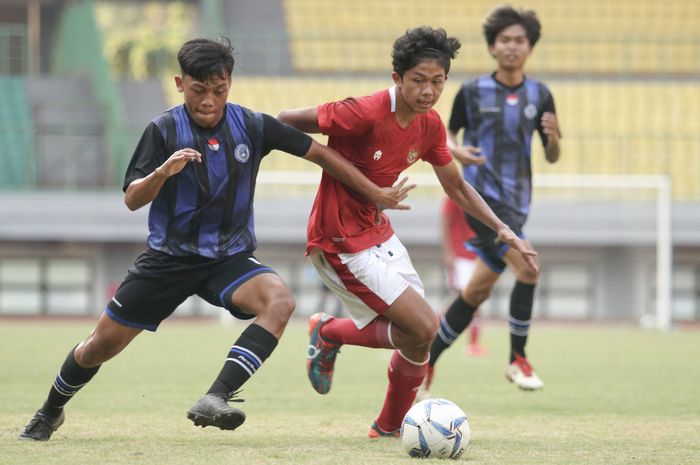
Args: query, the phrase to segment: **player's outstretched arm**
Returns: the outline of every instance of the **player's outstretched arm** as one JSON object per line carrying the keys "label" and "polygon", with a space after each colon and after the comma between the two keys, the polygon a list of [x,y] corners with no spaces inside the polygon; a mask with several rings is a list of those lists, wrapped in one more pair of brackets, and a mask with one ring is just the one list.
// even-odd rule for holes
{"label": "player's outstretched arm", "polygon": [[504,223],[500,220],[482,198],[462,177],[455,163],[450,163],[443,166],[432,166],[446,194],[468,213],[491,228],[497,233],[499,241],[506,243],[522,254],[529,267],[534,270],[538,270],[536,258],[537,253],[527,247],[525,243]]}
{"label": "player's outstretched arm", "polygon": [[195,161],[201,163],[202,157],[198,151],[189,148],[185,148],[174,153],[160,166],[154,171],[145,177],[137,179],[129,184],[125,194],[125,204],[131,211],[135,211],[155,199],[166,180],[170,177],[180,172],[185,167],[187,163]]}
{"label": "player's outstretched arm", "polygon": [[486,158],[481,154],[481,150],[477,147],[468,145],[466,146],[461,146],[457,141],[457,135],[454,131],[448,130],[446,139],[448,148],[455,159],[464,166],[475,165],[479,166],[485,164]]}
{"label": "player's outstretched arm", "polygon": [[337,179],[350,188],[358,192],[371,202],[377,206],[378,213],[385,209],[408,210],[409,206],[401,203],[407,196],[409,191],[417,186],[414,184],[406,185],[407,177],[393,187],[379,187],[371,181],[356,167],[333,149],[313,141],[308,151],[303,158],[317,164],[330,175]]}
{"label": "player's outstretched arm", "polygon": [[320,133],[320,129],[318,123],[317,107],[309,107],[305,108],[284,110],[277,115],[277,119],[305,133]]}

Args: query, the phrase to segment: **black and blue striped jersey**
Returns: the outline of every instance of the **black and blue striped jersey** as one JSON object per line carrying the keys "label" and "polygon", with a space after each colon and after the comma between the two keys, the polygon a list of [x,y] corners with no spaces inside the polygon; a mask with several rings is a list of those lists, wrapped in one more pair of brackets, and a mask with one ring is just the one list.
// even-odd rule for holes
{"label": "black and blue striped jersey", "polygon": [[200,127],[191,119],[183,105],[176,106],[157,117],[147,127],[133,155],[125,176],[124,192],[134,180],[145,177],[161,165],[175,152],[184,148],[192,148],[202,153],[202,163],[188,163],[181,172],[167,179],[150,207],[148,247],[175,256],[198,255],[213,258],[228,256],[242,252],[251,252],[256,248],[253,203],[257,175],[261,159],[275,148],[300,156],[305,155],[312,142],[311,138],[268,115],[258,113],[228,102],[222,121],[213,128],[207,129]]}
{"label": "black and blue striped jersey", "polygon": [[527,216],[530,207],[532,182],[531,157],[531,142],[534,131],[538,131],[545,147],[547,142],[541,123],[543,112],[555,112],[554,100],[548,88],[541,82],[526,78],[519,86],[511,88],[497,81],[492,73],[463,84],[455,98],[449,124],[450,131],[457,133],[460,129],[464,129],[463,144],[479,147],[486,161],[483,165],[469,165],[464,167],[464,177],[482,196],[505,204],[520,214]]}

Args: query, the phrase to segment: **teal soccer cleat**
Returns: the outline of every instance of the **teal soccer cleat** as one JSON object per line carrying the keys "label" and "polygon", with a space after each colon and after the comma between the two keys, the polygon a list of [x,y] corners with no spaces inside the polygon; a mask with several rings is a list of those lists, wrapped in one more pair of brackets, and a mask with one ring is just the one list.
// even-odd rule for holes
{"label": "teal soccer cleat", "polygon": [[339,352],[340,345],[329,342],[323,339],[319,332],[322,326],[334,317],[323,313],[316,313],[311,316],[309,322],[309,334],[310,338],[309,345],[307,349],[307,374],[313,388],[320,394],[325,394],[330,391],[334,369],[334,365],[336,357]]}

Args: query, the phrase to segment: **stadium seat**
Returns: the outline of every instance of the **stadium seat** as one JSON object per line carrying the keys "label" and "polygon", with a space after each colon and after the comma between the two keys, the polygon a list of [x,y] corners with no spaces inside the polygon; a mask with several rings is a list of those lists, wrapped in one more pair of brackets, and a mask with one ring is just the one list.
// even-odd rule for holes
{"label": "stadium seat", "polygon": [[[631,73],[697,74],[700,69],[697,59],[700,33],[696,25],[700,7],[691,0],[674,0],[662,3],[652,2],[592,0],[587,2],[553,2],[546,0],[532,0],[527,6],[537,11],[543,23],[542,45],[531,62],[531,69],[536,72]],[[494,5],[490,0],[467,2],[459,0],[446,0],[436,3],[414,3],[391,0],[380,2],[369,0],[342,0],[331,2],[320,0],[284,0],[293,66],[299,71],[376,72],[385,70],[390,62],[389,53],[392,40],[408,28],[424,24],[442,27],[462,40],[461,59],[455,60],[454,69],[461,72],[485,71],[492,67],[481,33],[481,21]]]}
{"label": "stadium seat", "polygon": [[[700,166],[700,141],[696,128],[700,126],[700,87],[688,81],[646,82],[615,80],[568,80],[555,79],[547,82],[555,97],[563,136],[564,151],[561,160],[553,166],[545,162],[537,136],[533,144],[534,172],[550,174],[577,173],[602,174],[668,174],[673,176],[675,197],[679,200],[700,199],[700,187],[696,182]],[[353,79],[330,78],[235,77],[230,99],[249,108],[275,116],[283,109],[305,107],[354,95],[362,95],[393,85],[389,77]],[[273,156],[263,162],[262,169],[267,170],[309,170],[308,164],[293,157]],[[449,117],[453,97],[460,86],[460,77],[448,81],[441,100],[436,108],[445,122]],[[168,103],[174,105],[182,101],[169,79],[166,85]],[[411,171],[430,172],[428,164],[418,163]]]}

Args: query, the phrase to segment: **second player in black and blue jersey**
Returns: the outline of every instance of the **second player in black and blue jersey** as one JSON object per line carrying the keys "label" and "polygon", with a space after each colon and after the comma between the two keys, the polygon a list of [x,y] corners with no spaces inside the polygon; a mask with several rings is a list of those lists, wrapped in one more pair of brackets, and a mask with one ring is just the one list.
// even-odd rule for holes
{"label": "second player in black and blue jersey", "polygon": [[449,123],[449,131],[456,134],[463,128],[463,144],[479,148],[484,160],[483,164],[467,164],[463,166],[464,177],[483,197],[505,204],[521,215],[527,216],[530,208],[532,183],[531,154],[531,141],[535,131],[539,133],[543,146],[547,146],[548,138],[542,125],[542,118],[545,113],[556,114],[553,96],[546,85],[539,81],[525,77],[523,81],[512,87],[500,82],[494,73],[464,83],[455,98]]}
{"label": "second player in black and blue jersey", "polygon": [[[560,157],[560,134],[553,96],[545,84],[524,75],[525,64],[540,36],[541,25],[535,11],[517,10],[507,5],[494,9],[484,20],[483,30],[489,52],[498,65],[495,72],[464,83],[455,98],[449,123],[447,139],[451,153],[463,166],[464,177],[481,195],[497,216],[532,248],[523,231],[529,213],[532,196],[532,165],[531,148],[534,132],[539,133],[547,161],[554,164]],[[539,390],[544,384],[528,361],[525,351],[531,320],[535,290],[539,277],[539,270],[534,271],[506,244],[500,242],[493,232],[476,218],[466,214],[466,219],[476,234],[467,244],[477,255],[475,267],[468,283],[441,319],[438,334],[431,346],[430,367],[431,374],[440,355],[468,326],[479,307],[490,295],[497,281],[507,267],[513,271],[516,281],[511,294],[509,311],[510,349],[506,377],[521,389]],[[463,129],[461,144],[456,138]]]}

